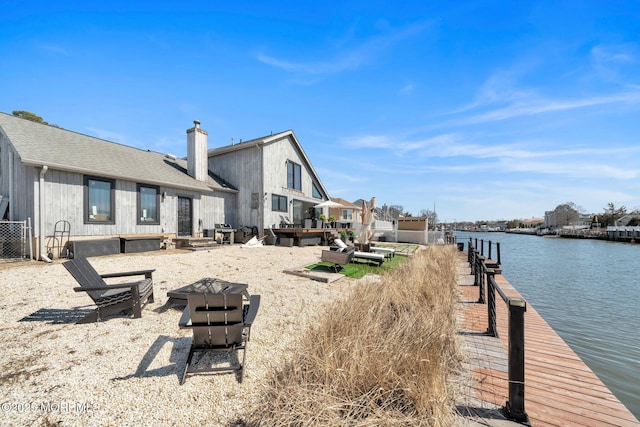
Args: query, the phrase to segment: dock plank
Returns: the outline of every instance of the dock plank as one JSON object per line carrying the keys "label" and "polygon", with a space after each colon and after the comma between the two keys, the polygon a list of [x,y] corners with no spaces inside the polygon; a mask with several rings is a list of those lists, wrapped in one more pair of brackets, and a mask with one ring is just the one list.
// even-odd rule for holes
{"label": "dock plank", "polygon": [[[525,409],[533,426],[563,426],[572,425],[595,426],[640,426],[640,422],[620,401],[539,314],[529,303],[525,315]],[[475,286],[465,256],[461,255],[458,281],[461,305],[460,328],[466,331],[485,332],[487,328],[487,306],[478,302],[479,287]],[[494,362],[485,368],[475,360],[476,365],[471,375],[476,398],[483,400],[489,404],[504,405],[508,398],[508,369]],[[497,328],[503,352],[508,354],[508,309],[500,296],[496,294]],[[496,282],[507,296],[523,298],[501,274],[496,274]],[[482,351],[483,354],[494,356],[492,352]]]}

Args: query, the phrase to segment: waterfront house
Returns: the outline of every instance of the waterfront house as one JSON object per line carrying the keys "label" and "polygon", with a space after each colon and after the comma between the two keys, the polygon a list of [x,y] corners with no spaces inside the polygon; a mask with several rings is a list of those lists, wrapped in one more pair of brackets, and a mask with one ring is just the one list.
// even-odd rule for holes
{"label": "waterfront house", "polygon": [[303,209],[327,199],[328,195],[292,131],[285,132],[231,146],[208,150],[208,136],[196,120],[195,126],[187,130],[187,159],[181,159],[171,155],[139,149],[5,114],[0,112],[0,218],[12,220],[32,219],[36,258],[48,254],[57,243],[55,229],[64,222],[71,240],[121,237],[126,236],[159,236],[163,238],[200,237],[205,229],[215,228],[215,224],[229,224],[233,227],[256,226],[259,230],[278,221],[277,215],[284,213],[298,217]]}
{"label": "waterfront house", "polygon": [[[526,218],[522,220],[522,223],[523,227],[528,228],[534,228],[539,227],[544,225],[544,218],[538,217],[533,217],[531,218]],[[506,228],[506,223],[505,226]]]}
{"label": "waterfront house", "polygon": [[346,200],[341,198],[332,198],[331,200],[342,205],[341,207],[332,208],[328,208],[329,216],[334,216],[337,222],[345,224],[353,224],[361,221],[362,205],[363,204],[357,205]]}
{"label": "waterfront house", "polygon": [[280,227],[283,216],[298,225],[302,225],[305,219],[313,217],[315,212],[313,207],[329,198],[328,193],[293,131],[290,130],[230,145],[209,150],[208,155],[209,169],[215,171],[238,190],[236,223],[240,226],[257,226],[263,229]]}
{"label": "waterfront house", "polygon": [[634,214],[625,214],[615,220],[615,226],[623,226],[623,227],[631,225],[634,226],[640,223],[640,215]]}

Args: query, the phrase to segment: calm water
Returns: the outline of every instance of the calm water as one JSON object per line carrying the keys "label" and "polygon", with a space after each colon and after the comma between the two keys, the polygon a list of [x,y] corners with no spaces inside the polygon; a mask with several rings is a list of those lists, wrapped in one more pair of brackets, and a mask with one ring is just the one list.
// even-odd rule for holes
{"label": "calm water", "polygon": [[[617,243],[604,241],[556,238],[500,233],[478,233],[456,232],[457,242],[465,242],[465,251],[470,237],[478,239],[478,249],[482,238],[485,242],[485,255],[488,255],[488,241],[500,243],[503,275],[596,374],[636,417],[640,419],[640,244]],[[492,258],[497,258],[495,244],[492,250]]]}

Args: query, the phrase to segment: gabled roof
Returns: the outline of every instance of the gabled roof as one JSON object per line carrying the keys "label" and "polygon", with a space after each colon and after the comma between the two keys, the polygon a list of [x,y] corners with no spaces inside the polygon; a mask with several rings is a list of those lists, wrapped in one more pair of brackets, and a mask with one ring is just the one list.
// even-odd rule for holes
{"label": "gabled roof", "polygon": [[148,150],[143,150],[51,126],[34,122],[0,112],[0,131],[7,137],[23,164],[38,167],[45,165],[54,169],[150,184],[206,192],[213,190],[236,192],[232,186],[210,174],[206,183],[196,180],[187,174],[187,161]]}
{"label": "gabled roof", "polygon": [[239,143],[208,150],[208,157],[213,157],[224,154],[245,149],[263,145],[277,141],[285,138],[290,137],[296,149],[298,150],[306,165],[310,171],[316,183],[320,186],[320,190],[329,197],[327,191],[310,161],[297,138],[292,130],[289,130],[245,141]]}
{"label": "gabled roof", "polygon": [[362,210],[362,205],[357,205],[346,200],[341,198],[332,198],[331,200],[338,203],[342,204],[343,206],[344,207],[357,210]]}

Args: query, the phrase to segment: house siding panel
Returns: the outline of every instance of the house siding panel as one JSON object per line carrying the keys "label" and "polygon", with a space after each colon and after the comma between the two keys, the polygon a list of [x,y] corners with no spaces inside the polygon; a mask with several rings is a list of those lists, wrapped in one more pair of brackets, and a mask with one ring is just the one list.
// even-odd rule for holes
{"label": "house siding panel", "polygon": [[[294,199],[303,201],[314,204],[322,201],[313,197],[313,175],[303,156],[296,147],[289,136],[269,143],[264,145],[263,149],[265,164],[270,166],[265,168],[265,192],[269,192],[265,208],[265,218],[264,227],[268,227],[271,225],[279,226],[281,212],[273,212],[270,205],[271,199],[271,193],[279,194],[287,197],[289,202]],[[301,186],[302,191],[299,191],[287,188],[287,161],[292,161],[301,165]],[[288,215],[291,217],[291,205],[289,205]]]}
{"label": "house siding panel", "polygon": [[203,196],[202,201],[203,229],[210,229],[215,228],[215,224],[225,223],[236,224],[235,199],[235,193],[215,192],[210,194]]}
{"label": "house siding panel", "polygon": [[[84,222],[84,179],[82,174],[49,169],[46,174],[44,189],[45,215],[44,234],[48,239],[52,238],[56,222],[62,220],[70,222],[71,236],[92,236],[99,237],[126,234],[175,234],[177,230],[177,195],[193,198],[193,222],[196,233],[200,218],[214,223],[224,221],[224,206],[234,197],[234,193],[221,193],[213,192],[203,195],[197,192],[160,187],[160,194],[166,193],[166,197],[160,199],[160,224],[137,224],[137,183],[129,181],[115,180],[115,224],[93,224]],[[39,168],[28,168],[32,177],[32,195],[26,199],[35,201],[35,211],[39,210]],[[35,234],[39,233],[37,220],[35,222]]]}
{"label": "house siding panel", "polygon": [[8,166],[10,157],[8,140],[4,134],[0,131],[0,177],[3,177],[0,180],[0,195],[8,197],[9,191],[9,185],[10,181],[5,174],[8,173],[9,168]]}
{"label": "house siding panel", "polygon": [[10,160],[11,163],[10,170],[12,170],[12,183],[10,193],[10,205],[11,219],[16,220],[22,220],[31,217],[33,221],[33,206],[30,202],[33,192],[28,190],[31,172],[35,169],[31,167],[26,167],[21,163],[19,158],[16,154],[12,154]]}
{"label": "house siding panel", "polygon": [[9,198],[9,219],[14,220],[21,220],[31,216],[32,218],[33,206],[29,201],[28,197],[32,191],[27,184],[29,177],[30,168],[25,167],[21,162],[19,157],[10,143],[4,134],[0,132],[0,172],[2,179],[0,179],[0,195]]}
{"label": "house siding panel", "polygon": [[[262,204],[256,209],[252,209],[251,201],[252,193],[263,195],[262,176],[262,150],[259,146],[251,145],[246,148],[209,158],[209,168],[215,173],[223,177],[238,190],[236,205],[234,209],[236,214],[226,221],[235,228],[243,226],[261,226]],[[224,212],[228,213],[231,209]]]}

